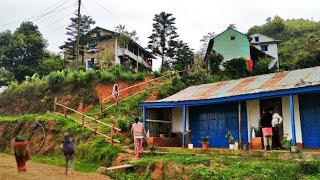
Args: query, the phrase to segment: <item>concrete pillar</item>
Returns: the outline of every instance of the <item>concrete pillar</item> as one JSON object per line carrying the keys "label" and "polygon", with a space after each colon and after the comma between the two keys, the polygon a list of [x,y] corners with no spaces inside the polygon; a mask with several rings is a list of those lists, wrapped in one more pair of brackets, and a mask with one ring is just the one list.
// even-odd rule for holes
{"label": "concrete pillar", "polygon": [[186,106],[183,106],[183,110],[182,113],[183,111],[182,120],[183,124],[182,122],[183,128],[182,126],[183,131],[182,134],[183,132],[182,137],[182,146],[183,148],[185,144],[185,140],[186,128],[186,120],[187,116],[186,111]]}
{"label": "concrete pillar", "polygon": [[291,127],[292,141],[292,145],[296,145],[296,138],[295,123],[295,113],[294,102],[294,98],[292,94],[291,94],[289,98],[290,98],[289,104],[290,108],[290,115]]}
{"label": "concrete pillar", "polygon": [[142,110],[142,114],[143,124],[146,130],[147,127],[146,124],[146,109],[143,105]]}

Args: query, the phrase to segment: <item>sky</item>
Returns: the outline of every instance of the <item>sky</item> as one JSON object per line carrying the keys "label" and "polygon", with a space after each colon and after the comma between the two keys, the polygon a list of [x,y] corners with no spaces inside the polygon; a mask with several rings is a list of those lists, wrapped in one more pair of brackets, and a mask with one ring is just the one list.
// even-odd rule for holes
{"label": "sky", "polygon": [[[139,42],[143,47],[147,47],[148,38],[152,31],[153,16],[163,11],[168,13],[172,13],[176,20],[177,31],[180,39],[188,43],[194,50],[198,50],[201,44],[200,41],[201,37],[209,32],[221,33],[230,24],[236,24],[237,29],[242,32],[246,33],[251,26],[263,24],[267,17],[271,17],[278,15],[285,19],[299,18],[312,19],[318,21],[320,20],[320,0],[253,0],[135,0],[82,0],[81,13],[91,16],[96,22],[96,25],[108,29],[113,30],[116,25],[121,24],[125,25],[129,30],[136,30],[139,38]],[[13,30],[18,27],[21,22],[28,20],[33,21],[39,28],[44,37],[47,41],[49,50],[58,53],[62,51],[59,48],[67,38],[65,28],[70,22],[69,18],[72,17],[77,7],[77,0],[0,0],[0,32],[7,30]]]}

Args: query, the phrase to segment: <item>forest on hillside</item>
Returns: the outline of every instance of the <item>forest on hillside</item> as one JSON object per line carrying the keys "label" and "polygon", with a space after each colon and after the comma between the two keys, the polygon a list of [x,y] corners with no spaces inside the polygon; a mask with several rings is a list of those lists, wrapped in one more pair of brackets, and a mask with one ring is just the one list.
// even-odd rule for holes
{"label": "forest on hillside", "polygon": [[279,53],[280,65],[281,70],[289,70],[298,69],[316,66],[320,66],[320,22],[315,21],[306,19],[291,19],[285,20],[278,16],[273,17],[275,18],[267,18],[266,22],[262,25],[258,26],[257,25],[252,27],[248,30],[248,35],[251,35],[257,33],[263,34],[278,40],[282,40],[278,48]]}

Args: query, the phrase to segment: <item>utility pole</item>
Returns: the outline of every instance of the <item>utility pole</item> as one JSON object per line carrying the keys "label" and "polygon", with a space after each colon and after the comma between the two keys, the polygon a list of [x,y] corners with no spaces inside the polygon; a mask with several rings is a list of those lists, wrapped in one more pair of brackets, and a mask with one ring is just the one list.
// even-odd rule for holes
{"label": "utility pole", "polygon": [[[76,51],[77,55],[76,53],[76,61],[79,62],[79,57],[80,47],[79,43],[80,45],[80,29],[81,17],[80,10],[81,4],[81,0],[78,0],[78,6],[77,15],[78,19],[77,26],[77,38]],[[83,61],[82,64],[83,66]]]}

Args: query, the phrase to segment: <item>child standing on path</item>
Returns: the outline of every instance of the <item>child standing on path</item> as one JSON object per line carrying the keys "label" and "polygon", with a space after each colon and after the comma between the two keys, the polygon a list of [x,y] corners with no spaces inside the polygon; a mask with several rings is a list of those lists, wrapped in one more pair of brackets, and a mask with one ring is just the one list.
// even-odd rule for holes
{"label": "child standing on path", "polygon": [[65,158],[66,165],[66,169],[65,173],[67,176],[68,172],[68,167],[73,168],[73,160],[75,152],[75,146],[73,142],[72,143],[72,138],[70,136],[68,132],[67,131],[64,135],[63,147],[63,151]]}

